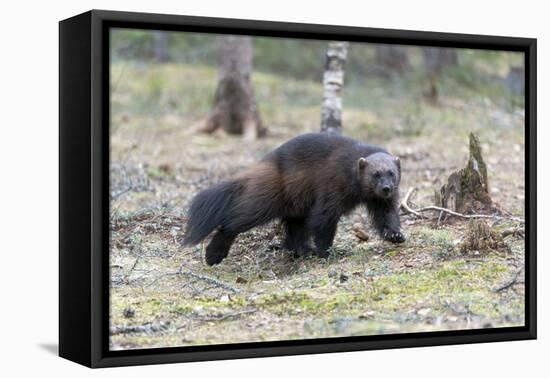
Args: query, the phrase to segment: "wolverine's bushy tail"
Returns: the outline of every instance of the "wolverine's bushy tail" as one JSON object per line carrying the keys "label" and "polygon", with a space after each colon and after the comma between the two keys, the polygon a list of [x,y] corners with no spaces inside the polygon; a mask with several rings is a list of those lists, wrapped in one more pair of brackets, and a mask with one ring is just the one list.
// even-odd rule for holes
{"label": "wolverine's bushy tail", "polygon": [[226,181],[213,186],[198,193],[192,201],[188,214],[188,219],[185,236],[183,243],[186,245],[193,245],[198,243],[204,239],[217,227],[224,224],[224,219],[230,215],[230,211],[233,203],[239,194],[240,190],[240,185],[238,181]]}

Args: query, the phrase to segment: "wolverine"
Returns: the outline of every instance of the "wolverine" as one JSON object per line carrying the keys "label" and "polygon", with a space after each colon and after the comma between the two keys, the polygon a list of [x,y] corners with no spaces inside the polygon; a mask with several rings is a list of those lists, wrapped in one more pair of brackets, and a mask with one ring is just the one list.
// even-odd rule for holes
{"label": "wolverine", "polygon": [[[405,237],[401,231],[399,215],[399,186],[401,175],[400,160],[380,147],[359,142],[353,139],[330,133],[311,133],[296,137],[276,148],[255,165],[231,179],[217,184],[198,193],[191,202],[184,240],[184,245],[195,245],[216,231],[206,249],[206,261],[208,265],[219,264],[228,254],[231,246],[238,235],[252,228],[276,219],[281,220],[285,231],[284,248],[298,255],[303,255],[311,252],[320,257],[327,257],[335,236],[339,219],[361,205],[366,207],[373,227],[382,238],[393,243],[405,242]],[[314,247],[309,244],[312,238]]]}

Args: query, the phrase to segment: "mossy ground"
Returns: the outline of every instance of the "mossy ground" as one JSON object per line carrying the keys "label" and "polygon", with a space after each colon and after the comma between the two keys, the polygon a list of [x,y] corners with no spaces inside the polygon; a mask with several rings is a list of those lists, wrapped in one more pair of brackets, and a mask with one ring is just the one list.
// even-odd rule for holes
{"label": "mossy ground", "polygon": [[[402,217],[407,242],[398,246],[379,240],[373,233],[367,242],[356,239],[351,226],[356,223],[368,223],[362,208],[341,220],[331,256],[326,260],[313,257],[296,259],[280,248],[281,230],[276,222],[240,235],[228,256],[219,266],[209,267],[203,262],[204,244],[186,248],[180,245],[189,200],[200,190],[249,166],[277,145],[300,133],[319,130],[320,84],[291,80],[260,73],[253,74],[260,111],[270,131],[270,137],[249,143],[237,137],[196,133],[196,124],[208,113],[214,91],[215,69],[177,65],[156,65],[144,68],[119,63],[112,68],[112,128],[111,133],[112,193],[121,193],[111,204],[110,297],[111,348],[124,349],[229,343],[459,329],[515,326],[524,324],[524,289],[521,283],[504,290],[494,291],[513,277],[524,262],[524,240],[516,232],[504,238],[506,249],[463,252],[460,247],[468,222],[454,219],[443,222]],[[344,94],[344,134],[371,143],[382,144],[402,159],[402,192],[413,186],[417,188],[414,204],[432,204],[434,188],[439,188],[450,172],[465,165],[468,157],[468,134],[475,131],[482,143],[492,197],[502,208],[515,215],[524,216],[523,113],[506,104],[475,96],[443,97],[438,107],[429,105],[417,96],[390,96],[396,89],[382,87],[346,102],[348,93],[359,94],[357,87]],[[516,225],[505,221],[489,221],[492,229],[499,233]]]}

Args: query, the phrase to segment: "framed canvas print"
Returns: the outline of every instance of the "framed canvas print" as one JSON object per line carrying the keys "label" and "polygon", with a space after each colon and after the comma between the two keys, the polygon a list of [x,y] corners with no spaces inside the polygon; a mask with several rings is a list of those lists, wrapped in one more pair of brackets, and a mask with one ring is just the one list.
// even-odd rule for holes
{"label": "framed canvas print", "polygon": [[534,39],[102,11],[94,10],[60,22],[60,356],[91,367],[146,364],[528,339],[536,338],[536,43]]}

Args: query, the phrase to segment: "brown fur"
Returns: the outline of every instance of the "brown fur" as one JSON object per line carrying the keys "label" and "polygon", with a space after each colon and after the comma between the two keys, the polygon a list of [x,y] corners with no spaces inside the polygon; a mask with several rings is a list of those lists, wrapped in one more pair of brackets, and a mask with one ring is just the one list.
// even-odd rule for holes
{"label": "brown fur", "polygon": [[216,185],[198,194],[191,204],[185,242],[189,244],[197,244],[213,231],[217,230],[206,251],[206,262],[211,265],[218,263],[227,256],[231,245],[238,234],[277,218],[283,222],[286,232],[285,247],[300,255],[311,251],[308,241],[311,236],[315,244],[315,253],[323,257],[328,255],[328,249],[332,244],[339,218],[361,204],[368,208],[375,228],[384,238],[393,242],[403,242],[405,237],[401,234],[397,209],[398,187],[400,176],[400,168],[398,160],[379,147],[362,144],[351,139],[329,134],[307,134],[293,139],[273,151],[257,164],[228,181]]}

